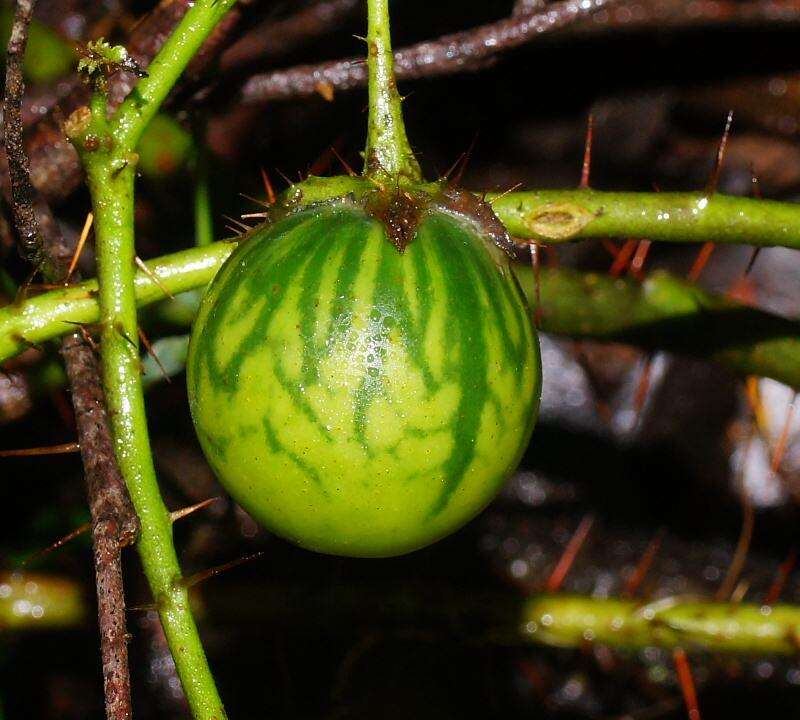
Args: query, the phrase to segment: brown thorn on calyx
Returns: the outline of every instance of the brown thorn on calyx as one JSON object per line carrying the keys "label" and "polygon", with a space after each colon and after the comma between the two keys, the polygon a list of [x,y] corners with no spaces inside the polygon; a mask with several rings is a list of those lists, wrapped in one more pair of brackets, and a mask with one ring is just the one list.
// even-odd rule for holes
{"label": "brown thorn on calyx", "polygon": [[138,335],[148,354],[153,359],[167,383],[171,383],[171,379],[168,374],[165,368],[158,357],[144,331],[140,326],[137,330]]}
{"label": "brown thorn on calyx", "polygon": [[335,146],[331,146],[331,151],[342,166],[348,175],[348,176],[353,177],[357,176],[357,174],[351,166],[342,156],[336,148]]}
{"label": "brown thorn on calyx", "polygon": [[20,568],[24,568],[37,561],[43,558],[62,547],[74,539],[88,532],[91,528],[91,523],[88,522],[83,524],[57,540],[49,546],[33,553],[21,561]]}
{"label": "brown thorn on calyx", "polygon": [[251,226],[227,215],[222,215],[226,220],[238,227],[244,232],[248,232],[253,229]]}
{"label": "brown thorn on calyx", "polygon": [[320,176],[329,171],[330,171],[334,159],[338,158],[338,155],[334,146],[335,145],[331,145],[313,162],[306,173],[306,177],[316,176]]}
{"label": "brown thorn on calyx", "polygon": [[[475,133],[466,151],[463,152],[443,177],[451,187],[456,187],[460,186],[467,168],[471,159],[478,140],[478,133]],[[451,178],[451,174],[456,171],[457,167],[457,173]]]}
{"label": "brown thorn on calyx", "polygon": [[[499,200],[521,187],[523,183],[519,182],[504,191],[495,198],[492,199],[492,202]],[[485,203],[485,194],[482,199]]]}
{"label": "brown thorn on calyx", "polygon": [[586,515],[581,521],[565,548],[556,565],[545,583],[545,592],[552,593],[557,592],[562,586],[580,550],[584,544],[594,523],[594,517],[591,515]]}
{"label": "brown thorn on calyx", "polygon": [[269,203],[244,193],[240,193],[240,196],[256,205],[265,209],[265,211],[241,214],[240,219],[243,220],[251,220],[249,219],[263,220],[269,217],[269,213],[267,212],[271,204]]}
{"label": "brown thorn on calyx", "polygon": [[[265,208],[269,208],[271,205],[271,203],[261,200],[245,193],[239,193],[240,197],[250,201],[259,206]],[[244,215],[240,217],[245,217]]]}
{"label": "brown thorn on calyx", "polygon": [[173,523],[199,511],[221,500],[221,497],[215,496],[202,501],[190,506],[174,511],[170,513],[170,519]]}
{"label": "brown thorn on calyx", "polygon": [[242,231],[230,225],[225,225],[225,229],[228,230],[234,234],[237,238],[241,238],[245,233]]}
{"label": "brown thorn on calyx", "polygon": [[260,170],[262,181],[265,191],[268,206],[274,205],[277,198],[272,183],[266,170],[262,167]]}
{"label": "brown thorn on calyx", "polygon": [[84,247],[92,226],[94,217],[92,212],[88,212],[76,248],[70,261],[64,281],[64,285],[68,285],[82,254]]}
{"label": "brown thorn on calyx", "polygon": [[177,583],[184,588],[190,588],[204,581],[236,567],[259,558],[264,555],[264,551],[260,551],[208,569],[194,574],[188,577],[181,578]]}
{"label": "brown thorn on calyx", "polygon": [[168,299],[174,300],[174,296],[155,274],[141,259],[138,255],[134,257],[134,261],[137,267],[138,268],[147,275],[150,280],[159,287]]}
{"label": "brown thorn on calyx", "polygon": [[287,184],[288,186],[292,186],[296,183],[288,177],[284,172],[279,169],[276,168],[276,171],[280,176]]}
{"label": "brown thorn on calyx", "polygon": [[579,185],[579,189],[589,189],[590,185],[590,179],[594,132],[594,123],[593,114],[590,112],[588,116],[583,158],[581,176]]}
{"label": "brown thorn on calyx", "polygon": [[76,442],[70,442],[57,445],[5,450],[0,450],[0,458],[24,457],[35,456],[44,456],[76,453],[80,451],[80,445]]}

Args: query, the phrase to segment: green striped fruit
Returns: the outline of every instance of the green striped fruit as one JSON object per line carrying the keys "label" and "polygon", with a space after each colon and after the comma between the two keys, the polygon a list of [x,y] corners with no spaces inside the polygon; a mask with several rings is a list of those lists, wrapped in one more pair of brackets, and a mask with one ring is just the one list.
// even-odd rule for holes
{"label": "green striped fruit", "polygon": [[265,527],[296,543],[321,552],[354,556],[392,556],[427,545],[465,524],[491,500],[514,469],[528,443],[537,412],[540,387],[538,343],[525,302],[503,253],[485,240],[472,221],[438,209],[424,212],[413,240],[401,253],[387,238],[387,229],[358,203],[342,200],[302,209],[252,232],[229,258],[207,291],[192,333],[187,368],[191,410],[201,444],[215,472],[230,494]]}

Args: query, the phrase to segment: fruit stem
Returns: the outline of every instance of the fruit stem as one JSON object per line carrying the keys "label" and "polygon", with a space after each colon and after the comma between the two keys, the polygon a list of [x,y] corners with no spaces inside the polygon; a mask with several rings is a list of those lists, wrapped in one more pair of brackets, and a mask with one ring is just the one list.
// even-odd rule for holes
{"label": "fruit stem", "polygon": [[364,175],[381,183],[409,181],[413,183],[421,181],[421,170],[408,141],[402,113],[401,100],[396,84],[390,30],[388,0],[367,0],[368,10],[368,80],[369,102],[368,131],[365,158]]}

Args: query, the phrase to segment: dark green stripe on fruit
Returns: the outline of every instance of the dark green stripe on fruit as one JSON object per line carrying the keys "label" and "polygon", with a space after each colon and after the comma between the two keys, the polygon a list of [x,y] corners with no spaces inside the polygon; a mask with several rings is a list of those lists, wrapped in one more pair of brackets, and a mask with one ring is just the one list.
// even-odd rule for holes
{"label": "dark green stripe on fruit", "polygon": [[482,414],[489,396],[487,352],[484,321],[481,315],[480,297],[466,269],[474,259],[472,249],[463,243],[463,230],[444,218],[431,216],[425,224],[425,231],[435,238],[430,247],[438,254],[439,264],[444,276],[443,283],[450,317],[454,319],[458,360],[450,363],[450,367],[458,372],[457,380],[461,393],[452,423],[453,445],[449,456],[443,464],[444,484],[439,499],[431,510],[431,517],[443,510],[458,487],[475,456],[475,446]]}

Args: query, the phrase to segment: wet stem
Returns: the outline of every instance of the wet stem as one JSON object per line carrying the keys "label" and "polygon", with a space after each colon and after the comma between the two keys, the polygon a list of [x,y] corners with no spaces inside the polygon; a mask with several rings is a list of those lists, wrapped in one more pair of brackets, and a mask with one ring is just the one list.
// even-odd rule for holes
{"label": "wet stem", "polygon": [[407,138],[402,112],[401,99],[396,84],[390,32],[388,0],[368,0],[368,81],[369,99],[368,134],[365,155],[365,175],[383,183],[399,180],[417,182],[421,181],[421,171]]}
{"label": "wet stem", "polygon": [[109,120],[105,95],[100,89],[93,94],[89,116],[70,137],[79,152],[86,171],[95,220],[101,327],[101,364],[117,460],[142,526],[137,547],[190,708],[196,720],[223,720],[226,716],[202,647],[173,543],[171,519],[160,495],[149,440],[141,379],[135,287],[134,186],[137,157],[134,150],[142,133],[198,48],[236,0],[198,0],[187,12],[148,69],[148,73]]}

